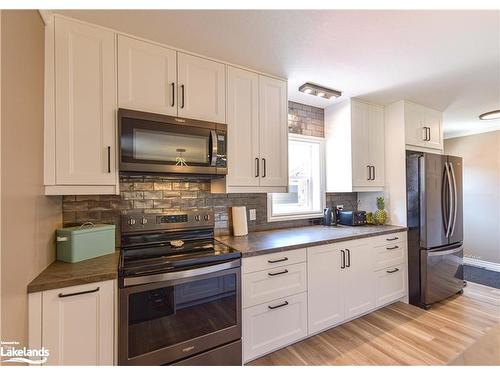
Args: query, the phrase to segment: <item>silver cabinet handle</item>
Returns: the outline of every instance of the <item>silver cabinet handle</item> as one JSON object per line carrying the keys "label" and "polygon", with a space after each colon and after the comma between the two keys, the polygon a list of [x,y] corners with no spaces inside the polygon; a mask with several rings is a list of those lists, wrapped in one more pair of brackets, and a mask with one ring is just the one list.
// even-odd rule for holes
{"label": "silver cabinet handle", "polygon": [[341,252],[341,269],[345,269],[346,268],[345,265],[345,252],[344,250],[340,250]]}
{"label": "silver cabinet handle", "polygon": [[370,181],[371,179],[371,166],[369,165],[367,165],[368,172],[368,176],[367,180]]}
{"label": "silver cabinet handle", "polygon": [[349,249],[346,249],[347,255],[347,263],[346,267],[349,268],[351,264],[350,251]]}
{"label": "silver cabinet handle", "polygon": [[390,274],[400,271],[398,270],[400,269],[396,268],[392,270],[387,270],[386,272]]}
{"label": "silver cabinet handle", "polygon": [[431,128],[429,127],[427,127],[428,131],[428,141],[431,141]]}
{"label": "silver cabinet handle", "polygon": [[387,241],[394,241],[400,239],[398,237],[395,237],[391,238],[386,238]]}
{"label": "silver cabinet handle", "polygon": [[289,304],[288,301],[284,301],[284,303],[278,305],[272,306],[268,305],[268,308],[272,310],[275,309],[286,306]]}
{"label": "silver cabinet handle", "polygon": [[375,166],[372,166],[372,171],[373,169],[372,176],[372,180],[375,180],[376,179]]}
{"label": "silver cabinet handle", "polygon": [[259,158],[255,158],[255,164],[256,170],[255,177],[259,177],[260,172],[259,169],[260,165],[259,160]]}
{"label": "silver cabinet handle", "polygon": [[396,245],[396,246],[391,247],[387,247],[386,250],[394,250],[399,248],[400,247]]}
{"label": "silver cabinet handle", "polygon": [[266,177],[266,159],[264,158],[262,158],[263,168],[263,172],[262,176],[263,178]]}
{"label": "silver cabinet handle", "polygon": [[84,291],[72,293],[65,294],[61,293],[58,294],[59,299],[60,298],[65,298],[80,295],[94,293],[99,291],[101,287],[97,287],[96,289]]}
{"label": "silver cabinet handle", "polygon": [[273,273],[269,272],[268,275],[271,276],[275,276],[285,274],[289,272],[286,268],[284,271],[277,272]]}
{"label": "silver cabinet handle", "polygon": [[174,107],[175,103],[175,84],[173,81],[171,84],[171,107]]}

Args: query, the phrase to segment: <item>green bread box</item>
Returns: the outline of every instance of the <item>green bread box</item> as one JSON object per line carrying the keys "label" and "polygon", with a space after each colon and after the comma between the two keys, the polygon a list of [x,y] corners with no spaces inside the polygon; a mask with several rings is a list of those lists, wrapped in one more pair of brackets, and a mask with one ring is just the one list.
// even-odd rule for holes
{"label": "green bread box", "polygon": [[113,253],[115,250],[115,225],[86,223],[80,226],[57,229],[56,233],[57,253],[57,259],[64,262],[73,263]]}

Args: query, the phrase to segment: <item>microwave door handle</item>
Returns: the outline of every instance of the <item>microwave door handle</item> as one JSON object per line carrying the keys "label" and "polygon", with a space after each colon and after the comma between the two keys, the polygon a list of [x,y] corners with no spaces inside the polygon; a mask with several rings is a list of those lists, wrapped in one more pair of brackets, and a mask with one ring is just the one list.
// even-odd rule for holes
{"label": "microwave door handle", "polygon": [[450,223],[451,229],[450,237],[453,236],[455,229],[456,225],[457,213],[457,185],[453,165],[450,161],[449,163],[449,168],[451,172],[451,175],[453,183],[453,224]]}
{"label": "microwave door handle", "polygon": [[217,138],[217,134],[215,130],[211,130],[210,132],[212,145],[210,159],[210,164],[212,167],[216,167],[218,150]]}

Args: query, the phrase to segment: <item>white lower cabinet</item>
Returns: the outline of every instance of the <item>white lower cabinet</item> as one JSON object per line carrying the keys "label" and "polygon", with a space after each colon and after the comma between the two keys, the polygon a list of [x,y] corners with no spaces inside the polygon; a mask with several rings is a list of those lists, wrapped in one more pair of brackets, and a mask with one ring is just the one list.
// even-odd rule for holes
{"label": "white lower cabinet", "polygon": [[248,361],[275,350],[297,340],[301,339],[307,335],[307,293],[303,292],[292,296],[281,298],[248,308],[243,309],[243,350],[244,362]]}
{"label": "white lower cabinet", "polygon": [[406,295],[407,275],[407,269],[405,263],[394,267],[390,267],[376,272],[376,307],[382,306],[390,302],[401,298]]}
{"label": "white lower cabinet", "polygon": [[243,361],[247,362],[307,337],[348,321],[405,297],[407,290],[406,232],[398,233],[330,244],[246,258],[242,262],[243,338]]}
{"label": "white lower cabinet", "polygon": [[345,316],[344,307],[344,289],[342,274],[343,256],[339,247],[331,245],[322,245],[314,247],[308,249],[307,256],[308,278],[308,322],[309,334],[319,332],[327,328],[335,325],[343,321]]}
{"label": "white lower cabinet", "polygon": [[50,354],[46,363],[48,365],[113,365],[114,361],[115,283],[114,281],[100,282],[34,293],[30,294],[30,324],[29,328],[30,346],[47,348]]}
{"label": "white lower cabinet", "polygon": [[243,287],[242,292],[243,298],[243,308],[252,306],[274,299],[306,291],[306,263],[300,263],[242,275],[243,277]]}

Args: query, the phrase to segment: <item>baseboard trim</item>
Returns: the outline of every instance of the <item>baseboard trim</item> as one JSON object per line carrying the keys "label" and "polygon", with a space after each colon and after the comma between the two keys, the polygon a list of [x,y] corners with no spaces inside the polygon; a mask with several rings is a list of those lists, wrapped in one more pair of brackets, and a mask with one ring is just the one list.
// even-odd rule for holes
{"label": "baseboard trim", "polygon": [[464,264],[473,266],[487,269],[493,271],[500,272],[500,264],[481,260],[473,258],[465,257],[464,258]]}

